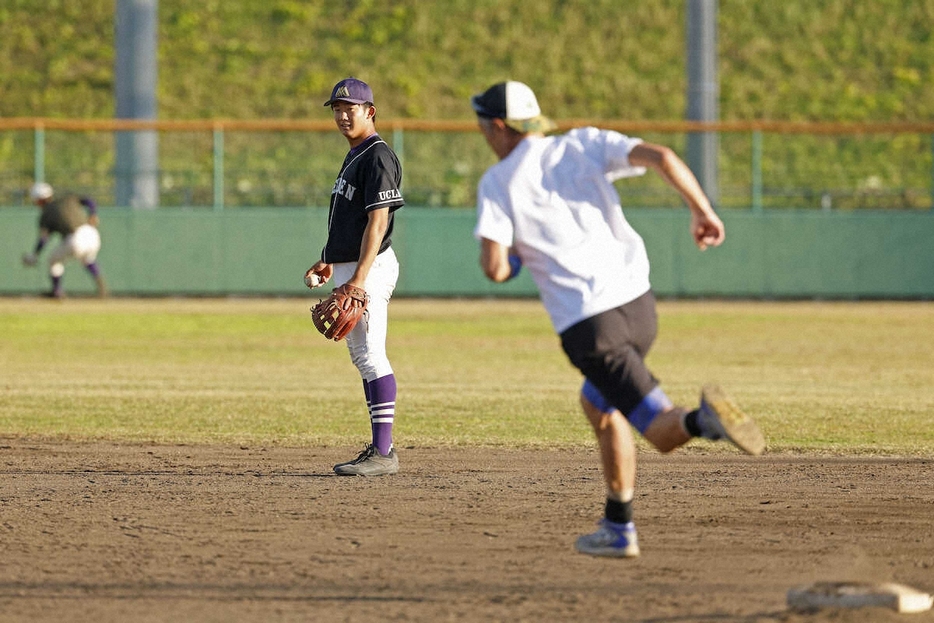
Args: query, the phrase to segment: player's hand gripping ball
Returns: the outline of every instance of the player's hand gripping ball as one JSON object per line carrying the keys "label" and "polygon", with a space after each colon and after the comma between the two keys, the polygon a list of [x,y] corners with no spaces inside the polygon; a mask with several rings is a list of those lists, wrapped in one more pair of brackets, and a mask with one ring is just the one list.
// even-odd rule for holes
{"label": "player's hand gripping ball", "polygon": [[310,289],[315,288],[323,284],[323,281],[321,277],[315,273],[308,273],[304,278],[305,285]]}
{"label": "player's hand gripping ball", "polygon": [[356,325],[365,314],[368,303],[368,294],[362,289],[346,283],[333,290],[329,297],[311,308],[312,319],[317,330],[327,338],[336,341],[342,340]]}

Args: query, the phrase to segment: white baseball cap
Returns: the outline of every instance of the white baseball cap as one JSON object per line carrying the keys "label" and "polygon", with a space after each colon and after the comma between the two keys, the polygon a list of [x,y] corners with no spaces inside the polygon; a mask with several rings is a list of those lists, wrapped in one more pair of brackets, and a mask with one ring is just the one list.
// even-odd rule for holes
{"label": "white baseball cap", "polygon": [[31,201],[37,201],[49,199],[53,196],[53,189],[50,184],[43,182],[38,182],[31,187],[30,192]]}
{"label": "white baseball cap", "polygon": [[476,114],[486,117],[503,119],[506,125],[519,132],[552,132],[558,127],[550,118],[543,116],[535,94],[529,86],[521,82],[515,81],[507,81],[493,85],[481,94],[476,95],[471,98],[471,104]]}

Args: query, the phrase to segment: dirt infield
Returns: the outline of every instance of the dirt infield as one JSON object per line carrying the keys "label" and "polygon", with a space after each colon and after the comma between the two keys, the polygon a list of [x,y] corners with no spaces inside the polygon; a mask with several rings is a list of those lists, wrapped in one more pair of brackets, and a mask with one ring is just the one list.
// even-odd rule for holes
{"label": "dirt infield", "polygon": [[400,449],[401,473],[380,480],[332,476],[330,466],[355,452],[347,448],[269,448],[87,444],[0,439],[0,618],[4,621],[401,621],[604,621],[665,622],[934,621],[934,613],[901,615],[877,609],[789,612],[784,595],[792,586],[819,580],[887,580],[934,592],[934,460],[776,455],[754,458],[695,450],[674,455],[641,454],[636,510],[643,556],[634,560],[600,560],[576,554],[571,546],[576,535],[591,530],[602,509],[602,486],[594,450]]}

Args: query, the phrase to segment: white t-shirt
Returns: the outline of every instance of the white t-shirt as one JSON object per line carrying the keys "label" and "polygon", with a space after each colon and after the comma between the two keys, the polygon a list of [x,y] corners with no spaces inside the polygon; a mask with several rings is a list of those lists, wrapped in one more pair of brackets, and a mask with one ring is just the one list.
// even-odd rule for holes
{"label": "white t-shirt", "polygon": [[556,332],[560,333],[580,321],[634,300],[649,290],[649,264],[643,240],[625,219],[613,181],[620,178],[645,174],[645,168],[632,166],[628,159],[629,152],[642,141],[611,131],[582,127],[559,136],[527,137],[504,159],[486,171],[478,186],[478,219],[474,234],[477,239],[485,238],[513,248],[533,277]]}

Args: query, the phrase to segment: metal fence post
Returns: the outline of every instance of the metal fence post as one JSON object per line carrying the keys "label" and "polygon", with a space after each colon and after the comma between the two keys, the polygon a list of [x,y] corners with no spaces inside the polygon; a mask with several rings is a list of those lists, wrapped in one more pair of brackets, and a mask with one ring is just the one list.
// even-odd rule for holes
{"label": "metal fence post", "polygon": [[752,133],[752,168],[751,172],[752,186],[751,190],[752,194],[752,211],[758,213],[763,210],[762,202],[762,130],[754,130]]}
{"label": "metal fence post", "polygon": [[43,124],[36,124],[34,132],[34,183],[45,182],[45,133]]}
{"label": "metal fence post", "polygon": [[[687,101],[685,116],[687,120],[712,122],[719,120],[719,98],[720,94],[718,72],[717,18],[719,11],[718,0],[686,0],[686,39]],[[720,205],[719,175],[719,151],[720,133],[716,131],[688,132],[686,148],[686,160],[711,203],[715,206]]]}
{"label": "metal fence post", "polygon": [[219,124],[214,126],[213,133],[213,206],[214,210],[223,210],[224,206],[224,134],[223,127]]}

